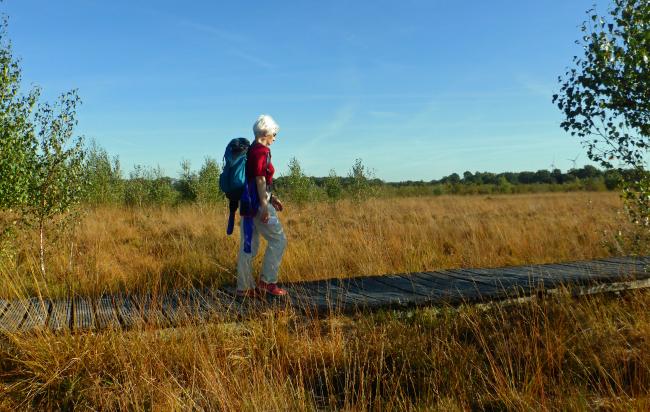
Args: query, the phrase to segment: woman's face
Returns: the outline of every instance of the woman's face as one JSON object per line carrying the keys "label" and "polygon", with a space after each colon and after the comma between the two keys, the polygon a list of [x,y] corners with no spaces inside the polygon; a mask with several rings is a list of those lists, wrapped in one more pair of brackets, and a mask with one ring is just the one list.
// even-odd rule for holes
{"label": "woman's face", "polygon": [[276,134],[268,134],[262,138],[262,143],[266,145],[267,146],[269,146],[274,142],[276,138]]}

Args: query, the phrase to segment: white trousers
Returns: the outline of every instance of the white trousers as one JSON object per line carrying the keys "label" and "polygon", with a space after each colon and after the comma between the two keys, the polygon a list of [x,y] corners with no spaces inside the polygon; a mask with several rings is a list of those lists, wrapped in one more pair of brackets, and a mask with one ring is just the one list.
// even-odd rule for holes
{"label": "white trousers", "polygon": [[269,203],[268,207],[270,220],[275,220],[275,223],[267,224],[262,223],[259,212],[254,219],[254,226],[251,244],[251,253],[249,254],[244,252],[244,239],[243,218],[241,218],[240,231],[240,246],[237,270],[237,290],[243,290],[250,289],[255,287],[255,283],[252,273],[252,262],[258,252],[261,234],[267,242],[267,246],[264,257],[261,272],[261,280],[267,283],[277,283],[279,267],[287,244],[287,240],[282,227],[277,217],[276,209]]}

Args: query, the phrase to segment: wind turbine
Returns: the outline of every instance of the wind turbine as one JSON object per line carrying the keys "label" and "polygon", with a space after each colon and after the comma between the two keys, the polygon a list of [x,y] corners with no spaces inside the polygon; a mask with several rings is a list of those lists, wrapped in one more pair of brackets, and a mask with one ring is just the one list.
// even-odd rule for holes
{"label": "wind turbine", "polygon": [[576,165],[577,161],[580,156],[581,155],[577,155],[574,159],[566,159],[572,162],[572,168],[575,169],[576,169]]}
{"label": "wind turbine", "polygon": [[550,166],[551,170],[551,172],[556,169],[555,161],[555,157],[554,157],[552,162]]}

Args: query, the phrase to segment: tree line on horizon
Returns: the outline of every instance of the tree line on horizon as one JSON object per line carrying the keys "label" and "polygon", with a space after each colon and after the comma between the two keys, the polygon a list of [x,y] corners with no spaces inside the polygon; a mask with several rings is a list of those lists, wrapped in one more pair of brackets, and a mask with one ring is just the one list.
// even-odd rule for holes
{"label": "tree line on horizon", "polygon": [[[298,159],[292,158],[289,163],[287,173],[274,179],[274,189],[278,195],[294,203],[301,204],[317,201],[334,201],[347,198],[359,201],[373,197],[425,196],[449,194],[496,194],[568,191],[595,191],[616,190],[625,170],[602,170],[590,165],[563,172],[559,169],[530,171],[493,173],[489,172],[464,172],[462,176],[457,173],[428,181],[413,181],[387,182],[374,176],[374,171],[366,167],[361,159],[357,159],[345,176],[338,176],[333,169],[326,177],[307,176]],[[122,204],[128,206],[163,205],[174,205],[191,203],[210,204],[221,202],[226,198],[217,185],[222,166],[215,158],[206,157],[202,165],[195,171],[188,160],[183,160],[180,165],[181,170],[176,177],[167,176],[161,168],[135,165],[125,178],[117,156],[112,157],[102,148],[93,143],[88,149],[84,170],[85,192],[83,199],[85,203],[96,205],[105,204]]]}

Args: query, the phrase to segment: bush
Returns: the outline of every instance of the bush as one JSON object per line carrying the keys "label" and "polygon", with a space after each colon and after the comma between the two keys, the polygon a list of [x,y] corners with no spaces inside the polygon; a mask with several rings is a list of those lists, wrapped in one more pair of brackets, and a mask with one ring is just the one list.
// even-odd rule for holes
{"label": "bush", "polygon": [[283,180],[284,192],[289,200],[299,205],[303,205],[318,198],[317,187],[311,178],[305,175],[297,159],[295,157],[290,159],[289,166],[289,173]]}
{"label": "bush", "polygon": [[85,179],[87,187],[85,193],[84,200],[88,203],[96,205],[103,204],[113,204],[120,203],[124,197],[124,184],[121,173],[119,160],[117,156],[110,158],[106,150],[100,147],[93,141],[88,149],[87,154],[87,159],[84,167],[85,171]]}
{"label": "bush", "polygon": [[353,200],[359,202],[364,200],[376,194],[376,189],[370,180],[374,178],[374,174],[363,164],[362,159],[357,158],[349,173],[349,182],[347,190]]}
{"label": "bush", "polygon": [[617,170],[611,169],[613,170],[607,170],[604,174],[604,181],[605,185],[608,190],[616,190],[620,186],[622,179],[621,173]]}
{"label": "bush", "polygon": [[194,202],[197,197],[197,190],[196,188],[197,178],[196,174],[191,171],[191,162],[186,159],[181,162],[181,166],[180,179],[173,185],[179,194],[179,201],[188,202]]}
{"label": "bush", "polygon": [[196,183],[196,201],[203,204],[210,204],[219,202],[223,200],[224,196],[219,187],[219,178],[221,171],[219,166],[216,160],[206,156],[204,163],[199,171]]}
{"label": "bush", "polygon": [[126,205],[139,207],[147,205],[170,205],[176,203],[180,197],[179,192],[174,189],[171,178],[164,176],[161,167],[149,168],[139,165],[135,165],[133,170],[130,174],[130,179],[125,182],[124,201]]}
{"label": "bush", "polygon": [[331,169],[327,178],[325,179],[324,184],[325,191],[329,200],[332,201],[337,201],[342,197],[343,191],[341,180],[339,176],[337,176],[335,170]]}

